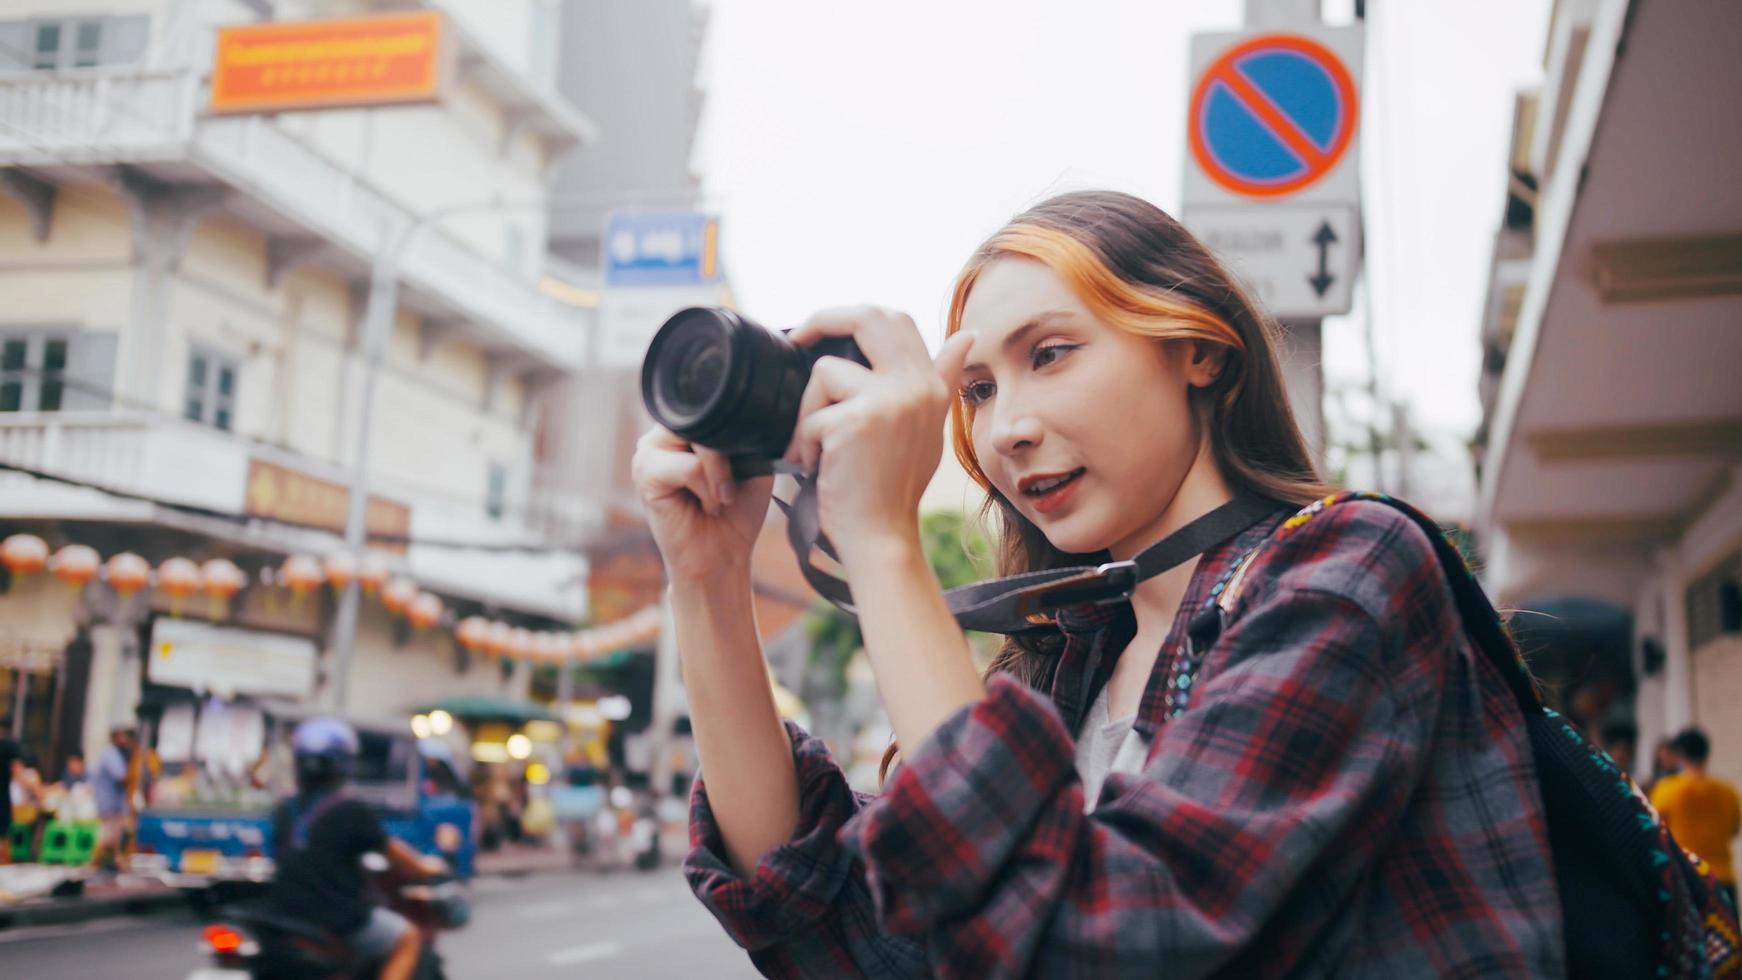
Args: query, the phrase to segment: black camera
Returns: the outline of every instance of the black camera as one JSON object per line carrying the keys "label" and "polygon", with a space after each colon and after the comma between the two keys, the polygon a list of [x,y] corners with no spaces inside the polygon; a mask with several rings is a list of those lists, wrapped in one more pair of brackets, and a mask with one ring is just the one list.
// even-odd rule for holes
{"label": "black camera", "polygon": [[731,456],[736,477],[766,474],[787,449],[795,429],[801,397],[816,361],[825,356],[841,357],[870,367],[853,339],[825,337],[808,346],[798,347],[781,331],[770,330],[730,310],[716,307],[693,307],[677,312],[659,329],[650,344],[642,366],[640,391],[649,414],[663,427],[692,442]]}

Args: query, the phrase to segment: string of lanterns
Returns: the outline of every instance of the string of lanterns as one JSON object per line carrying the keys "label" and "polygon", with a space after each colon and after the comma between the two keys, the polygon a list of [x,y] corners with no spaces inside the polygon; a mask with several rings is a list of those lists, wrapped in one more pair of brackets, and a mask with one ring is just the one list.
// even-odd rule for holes
{"label": "string of lanterns", "polygon": [[[393,576],[386,562],[372,555],[357,563],[350,555],[336,554],[320,559],[307,555],[291,555],[269,577],[290,593],[293,607],[324,586],[340,592],[354,580],[387,611],[421,632],[449,627],[460,647],[473,654],[549,664],[582,662],[653,641],[660,631],[660,609],[653,605],[616,622],[580,631],[534,631],[478,616],[456,617],[439,597],[408,578]],[[46,572],[70,588],[79,589],[100,578],[125,599],[153,587],[168,600],[172,616],[179,616],[186,603],[202,595],[208,600],[210,618],[221,618],[230,601],[248,585],[248,575],[232,560],[217,557],[200,564],[186,557],[167,558],[154,569],[147,560],[131,552],[121,552],[104,561],[96,550],[83,544],[69,544],[52,553],[47,543],[36,535],[19,533],[0,540],[0,564],[20,579]]]}

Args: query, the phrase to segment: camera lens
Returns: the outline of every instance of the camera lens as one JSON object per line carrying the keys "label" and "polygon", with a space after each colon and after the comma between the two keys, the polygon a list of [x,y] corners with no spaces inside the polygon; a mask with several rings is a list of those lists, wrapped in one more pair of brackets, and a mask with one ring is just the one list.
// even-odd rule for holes
{"label": "camera lens", "polygon": [[677,324],[661,355],[667,362],[657,376],[656,396],[663,411],[675,418],[693,418],[703,413],[725,387],[730,357],[729,336],[706,318],[692,318]]}
{"label": "camera lens", "polygon": [[783,454],[796,422],[798,406],[814,357],[791,343],[784,334],[764,328],[725,308],[695,308],[679,311],[662,326],[650,344],[642,369],[642,395],[648,411],[661,425],[692,442],[738,457],[771,460]]}

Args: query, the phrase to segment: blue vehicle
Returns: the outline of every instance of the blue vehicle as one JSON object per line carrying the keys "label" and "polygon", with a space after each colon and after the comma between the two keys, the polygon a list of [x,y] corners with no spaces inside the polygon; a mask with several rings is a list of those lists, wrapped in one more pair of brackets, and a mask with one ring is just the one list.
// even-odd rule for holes
{"label": "blue vehicle", "polygon": [[[198,728],[202,715],[214,711],[259,713],[261,741],[255,760],[238,779],[234,764],[227,770],[195,750],[164,761],[148,805],[138,816],[134,849],[126,868],[193,893],[270,881],[273,873],[271,815],[278,802],[295,790],[289,738],[296,724],[312,712],[296,706],[192,703],[195,716],[190,723],[181,704],[147,719],[147,738],[165,735],[165,729]],[[388,832],[424,854],[440,855],[460,878],[470,877],[474,866],[476,810],[446,743],[417,737],[406,727],[354,721],[361,748],[347,792],[373,805]],[[200,745],[205,740],[170,739]],[[250,714],[243,730],[255,728]]]}

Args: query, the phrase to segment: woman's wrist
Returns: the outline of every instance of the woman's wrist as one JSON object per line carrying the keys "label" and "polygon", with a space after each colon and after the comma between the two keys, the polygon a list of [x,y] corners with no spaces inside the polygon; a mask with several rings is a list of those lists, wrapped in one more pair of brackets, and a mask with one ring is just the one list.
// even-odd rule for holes
{"label": "woman's wrist", "polygon": [[881,531],[858,533],[833,544],[850,581],[857,575],[880,575],[927,565],[916,518],[910,525],[885,529]]}

